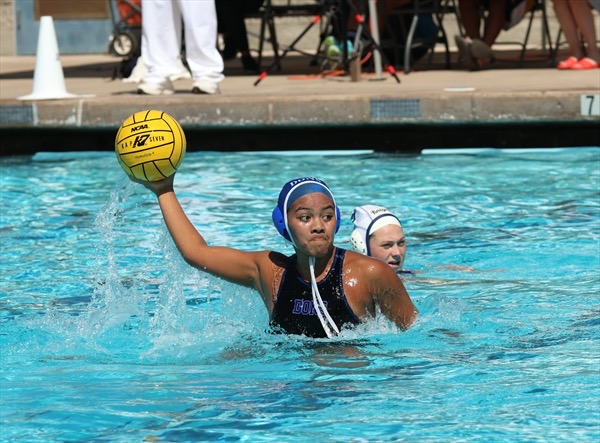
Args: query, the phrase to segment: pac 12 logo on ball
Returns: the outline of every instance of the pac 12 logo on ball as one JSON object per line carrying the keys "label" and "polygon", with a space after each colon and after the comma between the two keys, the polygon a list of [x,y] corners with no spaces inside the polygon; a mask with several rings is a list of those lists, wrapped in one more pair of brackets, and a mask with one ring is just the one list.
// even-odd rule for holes
{"label": "pac 12 logo on ball", "polygon": [[156,110],[144,110],[136,113],[126,119],[119,128],[115,141],[115,150],[120,164],[127,174],[141,180],[148,181],[156,181],[164,179],[174,174],[183,160],[186,150],[186,140],[184,132],[178,122],[172,117],[164,112]]}

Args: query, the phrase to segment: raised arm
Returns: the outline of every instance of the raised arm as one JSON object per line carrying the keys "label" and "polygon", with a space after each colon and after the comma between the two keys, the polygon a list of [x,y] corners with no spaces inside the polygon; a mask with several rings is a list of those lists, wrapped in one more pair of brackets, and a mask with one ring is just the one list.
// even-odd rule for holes
{"label": "raised arm", "polygon": [[238,284],[259,289],[259,260],[268,252],[245,252],[231,248],[214,246],[209,246],[203,237],[191,222],[180,205],[173,188],[173,176],[157,182],[148,182],[131,179],[154,192],[157,197],[166,225],[178,249],[187,263],[199,269]]}

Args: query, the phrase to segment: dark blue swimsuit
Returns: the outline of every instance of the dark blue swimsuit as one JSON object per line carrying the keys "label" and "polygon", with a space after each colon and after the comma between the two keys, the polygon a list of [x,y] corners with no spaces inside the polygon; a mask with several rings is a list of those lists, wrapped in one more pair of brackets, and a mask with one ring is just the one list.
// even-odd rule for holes
{"label": "dark blue swimsuit", "polygon": [[[285,269],[279,289],[275,300],[271,324],[273,328],[290,334],[306,335],[310,337],[321,338],[327,336],[314,308],[310,283],[305,281],[298,273],[296,269],[296,257],[294,256]],[[360,320],[354,313],[348,304],[343,288],[342,273],[345,250],[337,247],[331,268],[323,280],[317,283],[317,287],[330,315],[340,330],[345,326],[359,324]]]}

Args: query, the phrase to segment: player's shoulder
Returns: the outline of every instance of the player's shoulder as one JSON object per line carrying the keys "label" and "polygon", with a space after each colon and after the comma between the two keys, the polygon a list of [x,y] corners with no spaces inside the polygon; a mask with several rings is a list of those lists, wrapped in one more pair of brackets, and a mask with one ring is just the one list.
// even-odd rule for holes
{"label": "player's shoulder", "polygon": [[269,250],[265,250],[260,253],[262,257],[272,263],[274,266],[284,268],[288,266],[292,259],[292,257],[281,253],[276,251]]}
{"label": "player's shoulder", "polygon": [[380,260],[351,250],[347,250],[345,256],[344,265],[350,267],[357,267],[372,270],[376,270],[388,268],[390,267],[387,264]]}

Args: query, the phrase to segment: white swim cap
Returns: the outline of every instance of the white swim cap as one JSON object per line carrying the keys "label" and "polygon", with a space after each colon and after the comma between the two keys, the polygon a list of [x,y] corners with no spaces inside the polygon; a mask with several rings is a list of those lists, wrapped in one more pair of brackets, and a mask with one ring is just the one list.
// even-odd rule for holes
{"label": "white swim cap", "polygon": [[354,224],[354,229],[351,235],[350,241],[354,250],[363,254],[370,255],[369,236],[383,226],[394,225],[401,227],[399,219],[391,212],[384,207],[373,205],[365,205],[354,208],[351,218]]}

